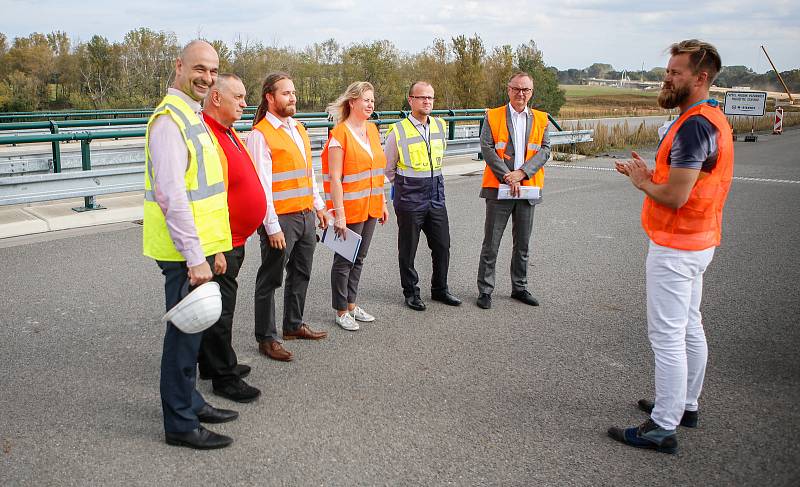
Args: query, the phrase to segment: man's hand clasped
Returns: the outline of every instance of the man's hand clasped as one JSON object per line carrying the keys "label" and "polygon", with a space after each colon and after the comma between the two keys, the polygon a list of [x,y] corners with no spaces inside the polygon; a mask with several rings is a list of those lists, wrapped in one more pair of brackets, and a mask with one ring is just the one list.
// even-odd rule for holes
{"label": "man's hand clasped", "polygon": [[629,177],[632,183],[636,188],[641,189],[644,184],[652,179],[653,171],[649,169],[644,159],[640,157],[638,153],[632,152],[632,159],[622,162],[615,162],[615,167],[618,172]]}
{"label": "man's hand clasped", "polygon": [[526,174],[522,170],[518,169],[508,173],[504,175],[503,179],[504,183],[510,187],[510,193],[512,197],[516,197],[520,196],[520,190],[521,182],[526,178]]}

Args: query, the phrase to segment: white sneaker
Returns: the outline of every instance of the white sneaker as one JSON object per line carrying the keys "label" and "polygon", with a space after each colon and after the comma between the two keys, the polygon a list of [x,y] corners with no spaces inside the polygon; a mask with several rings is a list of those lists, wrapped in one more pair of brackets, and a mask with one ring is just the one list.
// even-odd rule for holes
{"label": "white sneaker", "polygon": [[360,329],[359,325],[349,313],[345,313],[344,315],[340,316],[337,315],[335,319],[336,324],[337,324],[344,329],[350,331],[355,331]]}
{"label": "white sneaker", "polygon": [[359,321],[366,322],[371,322],[375,321],[375,317],[371,315],[358,306],[357,306],[349,313],[352,313],[354,319]]}

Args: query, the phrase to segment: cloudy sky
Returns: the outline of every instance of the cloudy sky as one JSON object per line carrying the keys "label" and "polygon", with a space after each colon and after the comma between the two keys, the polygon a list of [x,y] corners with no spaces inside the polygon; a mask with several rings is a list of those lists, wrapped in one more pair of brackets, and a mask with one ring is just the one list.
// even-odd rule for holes
{"label": "cloudy sky", "polygon": [[199,36],[222,40],[231,45],[237,38],[274,46],[290,46],[298,48],[330,38],[343,44],[389,39],[402,51],[414,53],[423,50],[437,37],[447,39],[460,34],[479,34],[488,48],[505,44],[517,45],[533,39],[544,53],[545,62],[560,69],[585,67],[595,62],[610,63],[617,69],[648,69],[666,64],[665,48],[674,41],[689,38],[700,38],[718,46],[724,65],[746,65],[760,73],[771,69],[759,46],[764,44],[780,71],[800,68],[800,3],[796,0],[728,0],[724,1],[680,0],[649,2],[626,0],[459,1],[443,0],[358,1],[354,0],[236,1],[137,0],[133,2],[101,0],[0,0],[0,30],[10,39],[36,32],[66,31],[72,38],[87,40],[96,33],[118,42],[127,31],[140,27],[174,32],[182,43]]}

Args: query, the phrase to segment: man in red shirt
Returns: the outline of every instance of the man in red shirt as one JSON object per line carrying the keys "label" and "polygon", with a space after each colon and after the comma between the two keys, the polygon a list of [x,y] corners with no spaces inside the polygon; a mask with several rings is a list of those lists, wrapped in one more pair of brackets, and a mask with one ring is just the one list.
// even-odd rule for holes
{"label": "man in red shirt", "polygon": [[233,128],[233,123],[239,120],[246,105],[244,84],[235,74],[220,74],[204,103],[203,117],[208,129],[215,135],[219,147],[225,156],[221,158],[226,187],[233,249],[224,253],[227,263],[226,273],[214,276],[214,280],[219,283],[222,295],[223,310],[219,321],[204,332],[198,360],[201,378],[211,378],[214,394],[239,402],[250,402],[258,398],[261,392],[241,379],[251,371],[248,366],[237,364],[237,358],[232,346],[232,325],[238,286],[236,280],[245,256],[245,244],[248,237],[258,228],[266,214],[266,198],[253,162],[245,146]]}

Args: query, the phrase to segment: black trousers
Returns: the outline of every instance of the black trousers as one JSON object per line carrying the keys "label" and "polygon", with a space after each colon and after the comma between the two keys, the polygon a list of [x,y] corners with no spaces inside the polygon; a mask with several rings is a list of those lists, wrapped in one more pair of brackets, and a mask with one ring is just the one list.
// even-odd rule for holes
{"label": "black trousers", "polygon": [[431,292],[435,293],[448,290],[447,278],[449,266],[450,248],[449,222],[446,208],[429,209],[424,211],[407,211],[395,209],[398,227],[398,242],[399,264],[401,283],[405,297],[419,295],[420,291],[418,285],[419,277],[414,265],[420,235],[420,231],[424,232],[431,252],[432,260]]}
{"label": "black trousers", "polygon": [[245,256],[245,246],[243,245],[224,253],[227,264],[226,272],[221,275],[215,275],[213,280],[219,284],[222,297],[222,312],[219,320],[212,326],[204,331],[198,358],[200,374],[211,378],[214,387],[219,387],[226,383],[237,379],[234,370],[237,363],[237,357],[232,345],[232,328],[237,296],[238,287],[237,278]]}
{"label": "black trousers", "polygon": [[[160,378],[160,390],[165,431],[171,433],[192,431],[200,425],[196,413],[207,403],[196,389],[196,377],[198,353],[203,333],[186,334],[182,332],[169,321],[166,325],[162,354]],[[188,269],[185,262],[156,261],[165,279],[165,298],[166,310],[170,309],[191,291],[188,276]],[[213,268],[214,257],[210,256],[206,259]]]}
{"label": "black trousers", "polygon": [[[275,302],[274,295],[276,290],[284,284],[283,331],[295,331],[302,326],[306,296],[311,274],[314,252],[316,245],[316,215],[313,210],[278,215],[279,222],[286,241],[286,249],[274,249],[269,245],[268,236],[263,225],[257,229],[260,237],[261,261],[256,280],[254,317],[255,321],[254,331],[257,342],[281,340],[277,331]],[[284,283],[284,267],[287,271]]]}

